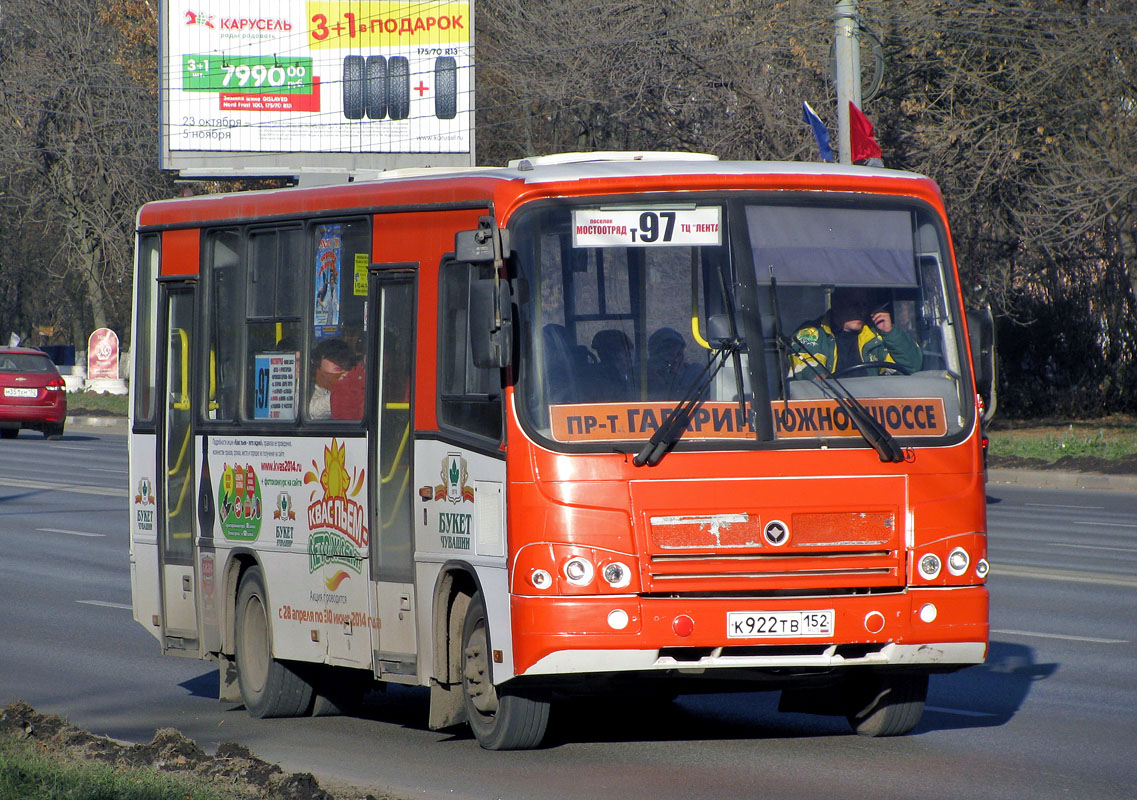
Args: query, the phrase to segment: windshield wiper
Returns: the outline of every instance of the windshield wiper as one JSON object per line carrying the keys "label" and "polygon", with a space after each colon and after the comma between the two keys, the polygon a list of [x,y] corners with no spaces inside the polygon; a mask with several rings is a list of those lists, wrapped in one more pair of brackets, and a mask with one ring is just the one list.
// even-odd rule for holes
{"label": "windshield wiper", "polygon": [[788,346],[817,379],[820,387],[845,410],[850,419],[866,441],[876,450],[882,462],[900,463],[904,460],[904,453],[890,432],[874,418],[865,406],[836,378],[827,369],[818,367],[815,358],[799,339],[778,334],[782,344]]}
{"label": "windshield wiper", "polygon": [[745,348],[745,342],[736,335],[725,339],[717,340],[712,356],[698,377],[686,391],[680,403],[668,415],[633,460],[634,466],[654,466],[680,437],[690,422],[693,412],[702,402],[703,395],[710,383],[726,363],[729,358],[738,356]]}

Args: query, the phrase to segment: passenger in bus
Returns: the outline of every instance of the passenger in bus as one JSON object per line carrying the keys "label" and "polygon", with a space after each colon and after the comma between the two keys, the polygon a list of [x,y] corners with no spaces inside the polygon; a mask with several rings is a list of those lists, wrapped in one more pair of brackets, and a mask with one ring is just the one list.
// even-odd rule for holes
{"label": "passenger in bus", "polygon": [[681,334],[673,328],[663,327],[651,334],[648,341],[647,374],[649,400],[682,399],[700,377],[701,369],[698,365],[685,361],[686,342]]}
{"label": "passenger in bus", "polygon": [[580,347],[572,340],[565,326],[558,324],[546,324],[542,330],[545,390],[547,402],[554,403],[579,402],[580,389],[584,381],[587,364],[587,348]]}
{"label": "passenger in bus", "polygon": [[597,332],[592,339],[592,350],[596,353],[597,362],[595,369],[598,381],[598,400],[609,401],[634,400],[635,390],[635,362],[633,345],[626,333],[618,329],[605,329]]}
{"label": "passenger in bus", "polygon": [[332,415],[331,397],[333,388],[356,364],[356,359],[352,350],[348,344],[339,338],[322,339],[314,349],[312,359],[314,367],[314,383],[308,406],[308,414],[310,419],[330,419]]}
{"label": "passenger in bus", "polygon": [[[913,338],[894,324],[886,303],[879,302],[870,290],[862,288],[837,288],[832,293],[830,310],[819,319],[806,323],[794,334],[798,347],[790,355],[790,377],[810,378],[813,374],[808,365],[836,374],[853,369],[859,365],[880,363],[882,367],[867,367],[852,374],[873,375],[917,372],[921,368],[923,359],[920,348]],[[896,364],[900,369],[887,369],[889,363]]]}

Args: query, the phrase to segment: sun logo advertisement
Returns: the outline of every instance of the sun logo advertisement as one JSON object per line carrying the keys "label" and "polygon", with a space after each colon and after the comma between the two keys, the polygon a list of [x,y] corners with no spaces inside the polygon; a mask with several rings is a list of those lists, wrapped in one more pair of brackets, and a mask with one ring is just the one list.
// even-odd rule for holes
{"label": "sun logo advertisement", "polygon": [[[304,474],[304,484],[312,485],[307,512],[307,522],[311,532],[309,542],[309,569],[311,574],[327,565],[340,565],[358,574],[361,568],[360,550],[369,546],[369,533],[366,521],[366,509],[356,499],[365,489],[365,469],[355,466],[350,468],[346,462],[346,446],[333,438],[330,445],[324,447],[322,465],[313,460],[311,470]],[[324,580],[328,590],[333,591],[350,575],[341,569]]]}

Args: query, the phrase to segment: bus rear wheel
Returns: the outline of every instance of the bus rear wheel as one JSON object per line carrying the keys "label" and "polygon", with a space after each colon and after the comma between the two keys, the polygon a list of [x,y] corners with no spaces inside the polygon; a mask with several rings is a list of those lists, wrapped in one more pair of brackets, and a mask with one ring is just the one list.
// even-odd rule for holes
{"label": "bus rear wheel", "polygon": [[928,674],[898,674],[892,675],[874,673],[855,679],[849,686],[850,710],[846,717],[856,734],[874,737],[897,736],[910,732],[920,721],[925,707],[928,684]]}
{"label": "bus rear wheel", "polygon": [[245,706],[251,716],[258,718],[297,716],[307,713],[312,700],[312,687],[295,668],[273,657],[267,598],[261,569],[255,566],[249,568],[241,578],[236,607],[235,656],[240,693]]}
{"label": "bus rear wheel", "polygon": [[463,693],[465,706],[470,725],[480,745],[487,750],[512,750],[531,749],[540,745],[548,726],[550,703],[546,698],[522,694],[505,687],[495,686],[492,679],[485,609],[481,595],[477,592],[471,600],[464,620],[462,640],[463,666]]}

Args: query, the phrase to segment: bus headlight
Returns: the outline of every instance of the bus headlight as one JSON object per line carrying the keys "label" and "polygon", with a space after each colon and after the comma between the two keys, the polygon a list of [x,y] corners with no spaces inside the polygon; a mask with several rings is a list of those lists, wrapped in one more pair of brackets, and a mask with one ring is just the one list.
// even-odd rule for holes
{"label": "bus headlight", "polygon": [[947,562],[948,571],[954,576],[961,576],[967,569],[970,563],[970,557],[967,551],[961,547],[957,547],[950,552]]}
{"label": "bus headlight", "polygon": [[631,571],[626,565],[620,562],[614,562],[605,566],[602,571],[602,575],[605,581],[613,588],[621,588],[629,585],[631,577]]}
{"label": "bus headlight", "polygon": [[549,588],[553,582],[551,576],[546,570],[540,569],[535,569],[530,575],[529,581],[535,588],[543,590]]}
{"label": "bus headlight", "polygon": [[581,557],[577,556],[568,560],[564,565],[563,570],[565,577],[569,583],[578,586],[586,586],[592,583],[594,575],[594,567],[589,561]]}
{"label": "bus headlight", "polygon": [[989,562],[985,559],[980,559],[976,564],[975,573],[978,578],[983,579],[988,575],[990,567],[989,566]]}
{"label": "bus headlight", "polygon": [[939,575],[941,567],[941,562],[939,557],[931,552],[922,556],[918,564],[918,569],[921,576],[928,580],[933,580]]}

